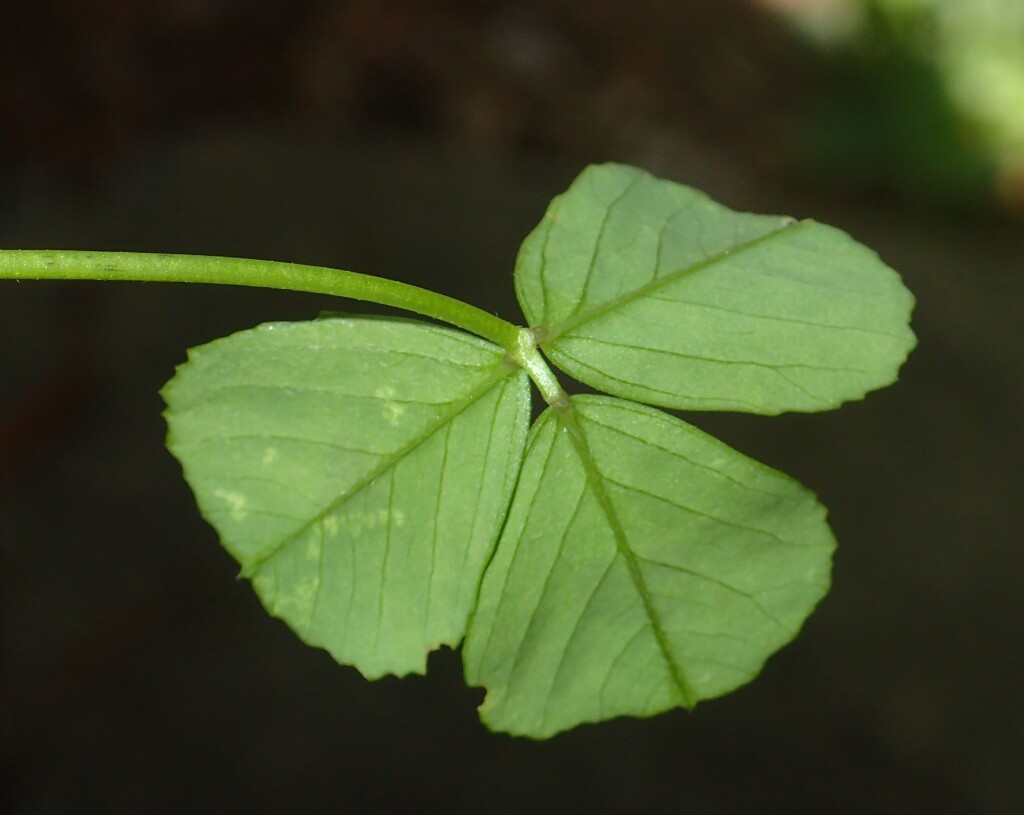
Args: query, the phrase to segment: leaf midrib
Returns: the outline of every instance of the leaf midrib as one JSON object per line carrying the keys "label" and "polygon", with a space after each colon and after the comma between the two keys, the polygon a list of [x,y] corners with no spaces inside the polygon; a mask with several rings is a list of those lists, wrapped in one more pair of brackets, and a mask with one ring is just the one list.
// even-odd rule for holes
{"label": "leaf midrib", "polygon": [[427,425],[403,447],[391,454],[383,457],[377,466],[305,522],[291,532],[264,554],[245,566],[243,573],[247,578],[255,575],[264,564],[273,558],[296,539],[339,508],[434,435],[439,430],[450,423],[476,403],[502,381],[518,371],[518,367],[508,364],[505,359],[499,359],[494,366],[495,374],[488,377],[466,394],[464,398],[454,403],[455,408],[443,414]]}
{"label": "leaf midrib", "polygon": [[656,641],[676,688],[680,695],[683,706],[690,708],[696,704],[697,698],[696,692],[686,677],[682,667],[673,655],[668,638],[641,570],[639,560],[631,545],[613,504],[604,486],[604,478],[591,452],[585,432],[578,419],[571,402],[567,409],[556,410],[556,415],[568,434],[584,468],[587,481],[606,518],[614,536],[617,551],[626,563],[631,579],[642,603]]}
{"label": "leaf midrib", "polygon": [[551,326],[539,326],[543,339],[538,345],[545,349],[552,344],[562,335],[578,326],[596,319],[622,306],[678,281],[683,278],[700,272],[738,254],[748,251],[786,232],[813,222],[806,220],[791,221],[756,238],[729,247],[688,266],[682,267],[603,303],[588,310],[577,312],[561,322]]}

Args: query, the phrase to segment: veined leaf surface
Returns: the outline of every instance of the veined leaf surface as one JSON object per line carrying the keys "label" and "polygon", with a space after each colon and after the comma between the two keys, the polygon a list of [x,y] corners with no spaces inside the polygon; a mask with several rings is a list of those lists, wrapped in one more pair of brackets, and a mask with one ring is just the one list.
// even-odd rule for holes
{"label": "veined leaf surface", "polygon": [[653,177],[636,168],[610,164],[587,168],[564,194],[554,199],[540,225],[525,239],[517,259],[515,278],[518,299],[546,354],[560,368],[586,384],[608,393],[652,404],[685,409],[723,409],[772,414],[790,410],[825,410],[892,382],[916,340],[908,325],[913,299],[896,274],[871,251],[837,229],[814,222],[733,212],[691,188]]}
{"label": "veined leaf surface", "polygon": [[507,363],[505,350],[465,333],[411,321],[349,318],[263,325],[194,349],[165,389],[170,449],[181,462],[203,515],[211,522],[270,612],[284,619],[306,642],[326,648],[339,662],[356,666],[366,677],[424,671],[427,653],[443,644],[455,645],[462,639],[482,573],[500,530],[522,458],[530,410],[528,377]]}
{"label": "veined leaf surface", "polygon": [[497,551],[486,573],[464,650],[467,681],[488,689],[480,715],[491,728],[541,738],[579,724],[624,715],[645,716],[723,694],[754,678],[769,655],[792,638],[828,587],[833,540],[822,505],[799,483],[744,456],[689,425],[656,409],[609,397],[574,396],[572,414],[547,410],[531,430],[520,480]]}

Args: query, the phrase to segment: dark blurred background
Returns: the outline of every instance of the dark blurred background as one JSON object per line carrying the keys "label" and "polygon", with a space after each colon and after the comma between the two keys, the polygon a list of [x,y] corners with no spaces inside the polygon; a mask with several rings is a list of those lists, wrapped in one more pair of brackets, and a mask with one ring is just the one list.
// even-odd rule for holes
{"label": "dark blurred background", "polygon": [[457,653],[434,654],[429,676],[367,683],[269,618],[199,515],[164,442],[159,389],[190,346],[269,320],[308,318],[338,304],[321,297],[255,290],[131,284],[0,282],[0,813],[343,812],[347,811],[550,812],[1010,813],[1024,811],[1024,502],[1021,425],[1024,414],[1024,4],[1016,0],[679,0],[669,1],[329,0],[37,0],[0,9],[0,246],[212,253],[303,261],[389,276],[448,292],[518,321],[510,277],[516,248],[551,198],[589,161],[622,160],[700,188],[734,208],[809,216],[840,226],[879,251],[916,292],[919,344],[897,386],[828,414],[766,418],[710,414],[687,417],[749,454],[796,476],[821,495],[839,540],[834,589],[796,642],[775,656],[752,686],[690,712],[586,726],[542,744],[487,734],[474,715],[481,693],[463,685]]}

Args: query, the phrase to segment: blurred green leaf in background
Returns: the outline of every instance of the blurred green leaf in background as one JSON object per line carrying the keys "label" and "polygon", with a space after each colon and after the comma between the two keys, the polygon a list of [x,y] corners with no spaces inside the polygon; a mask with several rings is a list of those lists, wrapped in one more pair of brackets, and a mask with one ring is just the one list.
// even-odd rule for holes
{"label": "blurred green leaf in background", "polygon": [[1016,0],[761,0],[793,20],[830,58],[829,90],[810,113],[811,169],[829,180],[856,188],[885,189],[914,199],[949,205],[981,203],[996,196],[1006,205],[1018,209],[1024,204],[1024,4]]}

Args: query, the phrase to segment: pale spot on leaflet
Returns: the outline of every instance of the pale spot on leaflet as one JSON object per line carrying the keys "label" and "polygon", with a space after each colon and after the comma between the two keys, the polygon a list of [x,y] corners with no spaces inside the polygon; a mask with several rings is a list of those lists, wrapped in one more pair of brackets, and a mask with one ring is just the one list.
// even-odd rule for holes
{"label": "pale spot on leaflet", "polygon": [[395,393],[394,389],[390,386],[383,386],[376,389],[374,393],[375,397],[381,400],[381,408],[383,417],[388,424],[393,427],[398,425],[406,410],[404,406],[391,400]]}
{"label": "pale spot on leaflet", "polygon": [[308,542],[305,554],[307,560],[314,562],[319,560],[321,553],[321,538],[318,536],[312,536]]}
{"label": "pale spot on leaflet", "polygon": [[275,612],[281,615],[292,615],[300,617],[307,617],[312,609],[319,583],[318,579],[314,574],[298,579],[285,590],[280,590],[275,597]]}
{"label": "pale spot on leaflet", "polygon": [[274,447],[268,447],[263,452],[261,462],[264,467],[274,463],[278,457],[278,450]]}
{"label": "pale spot on leaflet", "polygon": [[219,488],[213,492],[214,497],[218,498],[228,505],[230,514],[233,519],[237,521],[244,520],[246,516],[247,498],[242,494]]}
{"label": "pale spot on leaflet", "polygon": [[[367,532],[385,527],[389,522],[395,527],[402,527],[405,522],[404,513],[400,510],[394,510],[390,517],[387,509],[381,508],[376,510],[364,511],[355,511],[345,512],[340,519],[344,523],[346,536],[357,537]],[[326,518],[324,524],[325,532],[328,528]],[[336,523],[331,532],[337,528]]]}

